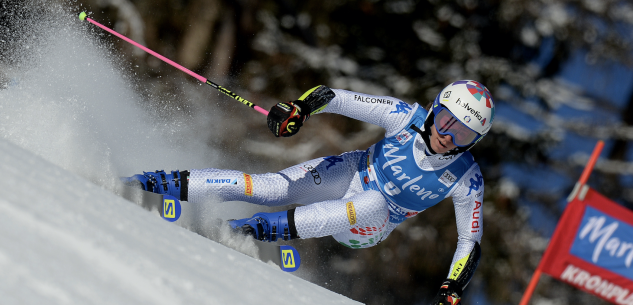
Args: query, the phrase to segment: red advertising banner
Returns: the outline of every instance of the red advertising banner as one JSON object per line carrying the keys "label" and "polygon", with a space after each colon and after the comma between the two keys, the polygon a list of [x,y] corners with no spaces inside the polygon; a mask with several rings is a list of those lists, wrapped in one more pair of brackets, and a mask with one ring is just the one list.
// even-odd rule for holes
{"label": "red advertising banner", "polygon": [[611,201],[594,190],[589,188],[582,201],[577,198],[570,202],[561,218],[540,265],[539,269],[557,279],[602,298],[615,304],[622,304],[633,305],[633,212]]}

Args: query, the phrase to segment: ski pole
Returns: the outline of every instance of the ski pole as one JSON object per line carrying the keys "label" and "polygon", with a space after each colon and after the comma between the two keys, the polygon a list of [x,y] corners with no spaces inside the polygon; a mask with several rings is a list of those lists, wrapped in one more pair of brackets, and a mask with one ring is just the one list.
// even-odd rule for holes
{"label": "ski pole", "polygon": [[84,11],[79,14],[79,19],[83,21],[86,20],[91,23],[114,35],[154,56],[186,73],[204,83],[231,97],[247,106],[248,106],[265,115],[268,115],[268,111],[252,103],[227,89],[203,77],[180,65],[153,51],[124,36],[113,30],[97,22],[90,18],[89,19]]}

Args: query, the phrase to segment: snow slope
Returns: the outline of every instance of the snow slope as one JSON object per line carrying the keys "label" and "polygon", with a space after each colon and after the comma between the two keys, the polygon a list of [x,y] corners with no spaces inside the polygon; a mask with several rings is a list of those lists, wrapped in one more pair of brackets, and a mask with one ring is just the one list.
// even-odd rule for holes
{"label": "snow slope", "polygon": [[0,139],[0,172],[4,178],[0,190],[0,303],[5,304],[282,304],[359,304],[354,301],[299,278],[168,222],[130,202],[5,140]]}
{"label": "snow slope", "polygon": [[309,304],[348,304],[357,303],[253,258],[263,256],[253,240],[229,233],[226,226],[218,227],[217,219],[245,217],[263,209],[257,206],[234,203],[204,202],[186,227],[222,243],[218,243],[164,220],[115,194],[120,192],[116,177],[133,175],[144,170],[205,168],[231,163],[231,156],[206,143],[224,132],[221,114],[198,105],[195,101],[214,101],[217,92],[182,81],[181,95],[158,95],[137,78],[136,71],[125,68],[126,59],[103,37],[103,33],[78,20],[75,11],[85,8],[65,6],[74,1],[26,0],[10,2],[2,7],[12,28],[0,54],[0,172],[4,178],[0,188],[0,304]]}

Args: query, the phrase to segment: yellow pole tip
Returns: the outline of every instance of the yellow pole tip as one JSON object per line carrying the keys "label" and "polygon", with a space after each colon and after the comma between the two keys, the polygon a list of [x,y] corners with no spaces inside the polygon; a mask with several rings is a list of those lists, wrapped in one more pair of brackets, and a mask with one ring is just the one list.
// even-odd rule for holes
{"label": "yellow pole tip", "polygon": [[79,15],[79,19],[83,21],[84,21],[87,15],[85,12],[81,12]]}

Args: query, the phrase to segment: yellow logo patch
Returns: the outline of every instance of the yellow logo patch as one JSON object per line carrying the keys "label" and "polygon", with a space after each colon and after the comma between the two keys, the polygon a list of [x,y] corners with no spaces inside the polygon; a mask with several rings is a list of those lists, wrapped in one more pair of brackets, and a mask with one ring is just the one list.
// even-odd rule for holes
{"label": "yellow logo patch", "polygon": [[463,270],[464,267],[469,258],[470,254],[465,257],[461,259],[456,262],[449,278],[450,279],[456,280]]}
{"label": "yellow logo patch", "polygon": [[164,200],[163,207],[163,214],[165,218],[175,218],[176,216],[176,210],[175,201],[173,200]]}
{"label": "yellow logo patch", "polygon": [[282,263],[284,268],[294,268],[295,266],[295,262],[294,255],[292,250],[282,250]]}
{"label": "yellow logo patch", "polygon": [[288,132],[292,132],[291,126],[292,127],[294,127],[295,123],[296,122],[289,122],[286,129],[287,129]]}
{"label": "yellow logo patch", "polygon": [[346,206],[347,214],[350,225],[355,225],[357,221],[357,218],[355,209],[352,201],[351,201],[346,204]]}
{"label": "yellow logo patch", "polygon": [[245,191],[245,195],[249,196],[253,196],[253,181],[251,175],[244,173]]}

